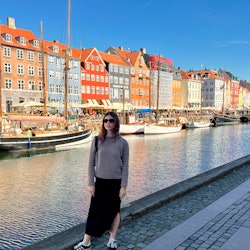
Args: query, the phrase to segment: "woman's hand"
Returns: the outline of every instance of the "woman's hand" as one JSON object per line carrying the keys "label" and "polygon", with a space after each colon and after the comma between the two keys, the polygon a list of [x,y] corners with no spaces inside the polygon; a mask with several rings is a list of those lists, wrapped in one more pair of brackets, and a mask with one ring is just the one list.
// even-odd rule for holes
{"label": "woman's hand", "polygon": [[126,193],[126,187],[121,187],[120,189],[119,196],[121,200],[125,197]]}
{"label": "woman's hand", "polygon": [[90,194],[90,195],[94,197],[95,195],[95,187],[93,186],[88,186],[88,190]]}

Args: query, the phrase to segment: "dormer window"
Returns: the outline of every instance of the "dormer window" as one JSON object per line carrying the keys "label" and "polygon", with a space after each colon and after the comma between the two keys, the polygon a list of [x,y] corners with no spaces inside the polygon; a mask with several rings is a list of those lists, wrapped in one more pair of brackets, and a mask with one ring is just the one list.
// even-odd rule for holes
{"label": "dormer window", "polygon": [[39,46],[39,41],[37,40],[31,40],[30,43],[36,48],[40,47]]}
{"label": "dormer window", "polygon": [[2,35],[2,37],[6,40],[4,41],[11,42],[12,42],[12,35],[10,34],[5,33],[5,34]]}
{"label": "dormer window", "polygon": [[53,52],[58,53],[59,51],[59,50],[58,46],[53,46],[52,49]]}
{"label": "dormer window", "polygon": [[25,46],[26,45],[26,41],[25,37],[17,37],[17,41],[21,44],[19,45],[24,45]]}

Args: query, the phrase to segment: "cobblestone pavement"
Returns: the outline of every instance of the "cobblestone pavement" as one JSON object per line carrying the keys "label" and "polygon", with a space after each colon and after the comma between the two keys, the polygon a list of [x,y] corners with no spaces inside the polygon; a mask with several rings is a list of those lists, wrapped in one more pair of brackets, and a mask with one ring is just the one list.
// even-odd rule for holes
{"label": "cobblestone pavement", "polygon": [[[222,248],[222,247],[249,218],[250,216],[250,192],[248,192],[236,202],[234,203],[225,210],[217,215],[217,216],[202,227],[193,234],[186,240],[179,245],[175,250],[192,249],[207,250],[205,249],[218,250]],[[240,242],[237,243],[240,245]]]}
{"label": "cobblestone pavement", "polygon": [[[224,195],[242,183],[250,177],[250,165],[238,169],[228,174],[221,178],[217,179],[209,184],[201,187],[171,201],[161,207],[139,217],[134,219],[120,228],[117,235],[118,247],[119,250],[123,250],[127,249],[136,250],[142,249],[158,238],[190,217],[222,196]],[[92,244],[92,250],[101,250],[106,249],[106,244],[108,240],[108,234],[106,234],[102,237],[97,239],[93,239]],[[185,244],[178,249],[182,249],[189,244],[195,244],[195,241],[201,239],[198,237],[207,237],[201,234],[207,228],[201,228],[194,237],[189,239],[182,244]],[[221,219],[226,220],[229,215],[225,214],[221,214],[213,220],[211,225],[206,225],[205,227],[210,226],[212,231],[213,229],[212,224],[216,224],[217,220]],[[233,220],[232,218],[228,225],[224,227],[220,233],[232,224]],[[231,234],[234,227],[227,232]],[[241,212],[245,212],[246,206]]]}

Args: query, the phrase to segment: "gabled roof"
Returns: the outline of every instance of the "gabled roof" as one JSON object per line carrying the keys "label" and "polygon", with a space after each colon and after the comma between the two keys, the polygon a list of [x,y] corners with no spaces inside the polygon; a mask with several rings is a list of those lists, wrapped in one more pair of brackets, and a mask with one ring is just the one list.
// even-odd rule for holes
{"label": "gabled roof", "polygon": [[105,63],[102,58],[99,51],[95,48],[89,48],[87,49],[82,49],[80,50],[81,52],[80,51],[81,55],[81,62],[84,62],[88,60],[90,56],[94,53],[96,53],[100,59],[103,65],[105,65]]}
{"label": "gabled roof", "polygon": [[87,49],[82,49],[81,52],[81,61],[85,61],[90,55],[93,51],[95,49],[93,48],[89,48]]}
{"label": "gabled roof", "polygon": [[139,51],[133,51],[125,50],[121,48],[116,48],[112,46],[111,46],[105,51],[114,51],[115,53],[116,54],[121,56],[125,61],[130,63],[131,65],[135,65],[136,62],[139,58],[141,54],[141,52]]}
{"label": "gabled roof", "polygon": [[129,63],[124,61],[120,56],[108,53],[102,52],[100,52],[100,55],[102,59],[106,62],[114,64],[126,66],[130,66],[130,64]]}

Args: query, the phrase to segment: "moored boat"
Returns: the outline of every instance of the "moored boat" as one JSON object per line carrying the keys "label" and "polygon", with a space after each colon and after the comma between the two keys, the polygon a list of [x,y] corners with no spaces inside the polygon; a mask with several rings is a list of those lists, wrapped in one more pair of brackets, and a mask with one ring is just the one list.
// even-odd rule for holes
{"label": "moored boat", "polygon": [[[40,149],[58,149],[70,147],[80,145],[89,141],[92,137],[92,130],[90,125],[84,122],[79,122],[72,124],[70,124],[66,127],[62,127],[65,121],[63,117],[53,117],[31,116],[25,116],[19,115],[2,117],[2,123],[6,124],[2,128],[2,132],[0,138],[0,151],[28,151]],[[22,123],[31,125],[32,127],[29,129],[22,130]],[[20,127],[17,126],[18,123]]]}
{"label": "moored boat", "polygon": [[199,121],[188,121],[185,123],[185,127],[188,128],[206,128],[211,126],[211,122],[206,120],[201,120]]}
{"label": "moored boat", "polygon": [[171,124],[168,119],[168,123],[149,124],[145,123],[144,126],[144,133],[145,135],[154,134],[164,134],[180,132],[182,128],[182,125],[176,123],[175,119],[171,119],[171,120],[175,121]]}
{"label": "moored boat", "polygon": [[213,118],[211,118],[211,124],[212,122],[213,126],[217,126],[232,125],[239,124],[240,122],[240,118],[236,116],[220,115],[215,114]]}
{"label": "moored boat", "polygon": [[140,123],[135,123],[133,124],[120,124],[120,134],[122,135],[139,134],[143,134],[144,132],[144,124]]}

